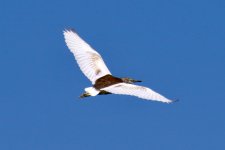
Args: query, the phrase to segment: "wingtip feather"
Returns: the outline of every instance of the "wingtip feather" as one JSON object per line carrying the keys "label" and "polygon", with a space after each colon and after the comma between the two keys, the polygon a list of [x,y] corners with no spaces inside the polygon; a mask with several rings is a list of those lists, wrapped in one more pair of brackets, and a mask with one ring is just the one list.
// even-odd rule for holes
{"label": "wingtip feather", "polygon": [[172,104],[180,101],[179,100],[179,99],[174,99],[176,100],[170,100],[167,102],[165,103]]}
{"label": "wingtip feather", "polygon": [[67,28],[63,30],[63,34],[65,35],[69,33],[73,33],[77,34],[76,30],[72,28]]}

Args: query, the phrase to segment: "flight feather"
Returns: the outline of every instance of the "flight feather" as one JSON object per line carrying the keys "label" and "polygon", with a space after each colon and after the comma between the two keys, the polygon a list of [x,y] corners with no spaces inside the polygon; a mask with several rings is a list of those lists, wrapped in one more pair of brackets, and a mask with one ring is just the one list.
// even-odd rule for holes
{"label": "flight feather", "polygon": [[127,95],[136,96],[140,98],[148,100],[159,101],[167,103],[169,103],[173,102],[173,101],[166,98],[158,93],[154,91],[149,88],[141,86],[131,84],[123,83],[119,83],[117,84],[103,88],[104,89],[100,89],[114,94],[118,94]]}
{"label": "flight feather", "polygon": [[108,74],[111,74],[104,62],[100,54],[96,51],[87,43],[74,31],[72,30],[66,30],[65,29],[64,34],[65,41],[68,47],[73,54],[81,70],[90,81],[91,81],[93,85],[97,79]]}

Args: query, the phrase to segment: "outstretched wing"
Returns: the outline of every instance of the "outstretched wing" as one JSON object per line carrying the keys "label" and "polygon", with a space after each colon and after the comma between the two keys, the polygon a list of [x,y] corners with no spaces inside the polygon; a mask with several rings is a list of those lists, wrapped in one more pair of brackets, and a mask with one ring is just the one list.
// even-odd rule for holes
{"label": "outstretched wing", "polygon": [[65,42],[70,50],[74,55],[77,62],[81,70],[90,81],[91,79],[92,84],[94,84],[97,79],[108,74],[111,74],[107,67],[106,66],[100,54],[97,52],[88,44],[76,33],[72,30],[65,30],[64,33]]}
{"label": "outstretched wing", "polygon": [[168,99],[154,91],[149,88],[141,86],[131,84],[123,83],[119,83],[102,89],[100,89],[115,94],[129,95],[136,96],[140,98],[148,100],[159,101],[167,103],[170,103],[174,101]]}

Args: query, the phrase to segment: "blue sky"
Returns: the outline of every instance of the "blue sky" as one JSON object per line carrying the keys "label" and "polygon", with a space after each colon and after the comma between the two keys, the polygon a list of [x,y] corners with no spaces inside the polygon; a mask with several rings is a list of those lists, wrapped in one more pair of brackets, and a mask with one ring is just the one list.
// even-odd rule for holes
{"label": "blue sky", "polygon": [[[44,0],[34,1],[22,0],[20,1],[2,1],[0,5],[0,96],[0,149],[9,150],[60,150],[64,149],[87,150],[113,150],[117,149],[130,150],[147,150],[151,149],[158,150],[200,150],[225,149],[225,91],[225,21],[224,17],[225,11],[225,0],[191,0],[187,1],[173,0],[140,0],[107,1],[99,0],[66,0],[62,1]],[[62,30],[72,27],[101,54],[110,70],[115,76],[124,77],[128,76],[137,79],[143,80],[142,85],[148,86],[169,98],[174,99],[179,98],[180,102],[169,105],[163,103],[141,100],[135,97],[113,95],[93,97],[81,100],[77,98],[90,83],[80,71],[72,55],[66,46],[63,37]]]}

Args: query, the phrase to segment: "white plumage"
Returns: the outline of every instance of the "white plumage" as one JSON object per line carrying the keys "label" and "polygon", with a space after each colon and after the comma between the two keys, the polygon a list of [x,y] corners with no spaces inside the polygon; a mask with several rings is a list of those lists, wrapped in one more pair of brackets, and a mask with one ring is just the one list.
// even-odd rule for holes
{"label": "white plumage", "polygon": [[89,88],[85,88],[85,91],[91,95],[91,96],[95,96],[99,94],[100,91],[96,89],[93,87],[87,87]]}
{"label": "white plumage", "polygon": [[127,95],[136,96],[140,98],[148,100],[159,101],[168,103],[172,102],[172,101],[168,99],[154,91],[149,88],[141,86],[131,84],[123,83],[119,83],[114,85],[101,89],[107,91],[114,94],[118,94]]}
{"label": "white plumage", "polygon": [[[65,41],[67,45],[70,50],[74,55],[77,62],[81,70],[85,75],[91,81],[93,85],[96,83],[96,80],[107,75],[111,75],[110,71],[108,69],[99,53],[97,52],[88,44],[72,30],[65,30],[64,33]],[[159,101],[167,103],[169,103],[174,102],[171,100],[166,98],[158,93],[154,91],[149,88],[141,86],[125,83],[119,83],[112,85],[99,89],[94,88],[96,87],[91,87],[85,88],[86,93],[90,96],[95,96],[99,94],[102,90],[115,94],[129,95],[138,97],[143,99],[150,100]]]}
{"label": "white plumage", "polygon": [[90,45],[85,42],[82,38],[78,36],[78,34],[71,30],[65,30],[64,33],[65,41],[67,45],[70,50],[74,55],[77,62],[79,66],[82,71],[90,81],[91,81],[93,85],[97,79],[108,74],[111,74],[107,67],[106,66],[100,54],[94,50],[93,49]]}

